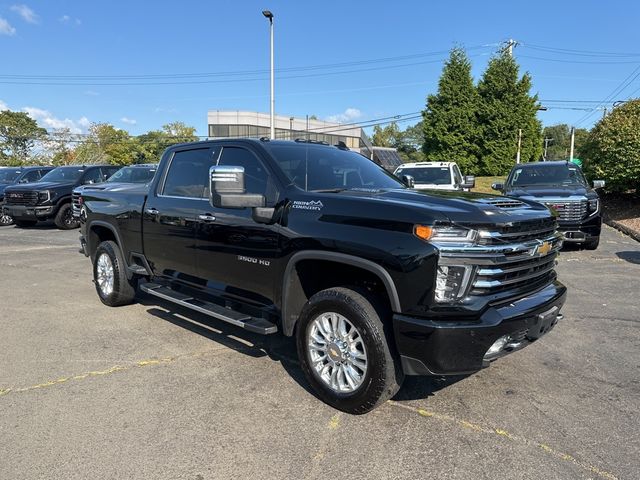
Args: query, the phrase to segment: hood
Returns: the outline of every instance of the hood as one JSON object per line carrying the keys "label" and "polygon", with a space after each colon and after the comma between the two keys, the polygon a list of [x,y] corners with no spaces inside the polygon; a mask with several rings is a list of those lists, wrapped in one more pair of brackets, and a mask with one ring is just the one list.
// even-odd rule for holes
{"label": "hood", "polygon": [[552,215],[544,205],[524,200],[511,199],[496,195],[453,191],[423,191],[408,189],[400,189],[375,192],[348,190],[335,194],[330,194],[342,199],[350,198],[369,203],[371,208],[367,210],[380,219],[396,220],[411,219],[414,223],[441,221],[467,225],[506,225],[517,222],[547,218]]}
{"label": "hood", "polygon": [[140,183],[128,183],[108,182],[92,185],[84,185],[77,187],[72,191],[75,193],[89,193],[93,191],[147,191],[149,187],[149,183],[144,184]]}
{"label": "hood", "polygon": [[521,187],[505,190],[505,195],[518,198],[522,197],[536,199],[545,197],[554,198],[560,198],[576,196],[586,196],[590,189],[583,186],[578,185],[574,186],[534,186],[523,188]]}
{"label": "hood", "polygon": [[71,191],[75,184],[76,183],[68,183],[46,182],[38,182],[34,183],[14,185],[7,188],[7,191],[32,191],[55,190],[67,190]]}

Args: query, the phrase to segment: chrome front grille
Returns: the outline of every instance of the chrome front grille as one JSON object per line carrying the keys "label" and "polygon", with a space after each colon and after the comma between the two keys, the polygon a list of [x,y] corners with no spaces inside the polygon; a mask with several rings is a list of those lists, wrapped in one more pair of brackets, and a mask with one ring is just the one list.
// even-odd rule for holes
{"label": "chrome front grille", "polygon": [[559,221],[579,221],[586,217],[587,213],[588,203],[586,199],[574,200],[568,201],[564,200],[554,201],[545,201],[544,204],[557,213]]}
{"label": "chrome front grille", "polygon": [[548,237],[552,235],[557,228],[557,221],[552,217],[544,219],[519,222],[515,224],[506,226],[498,230],[491,231],[483,230],[479,230],[479,243],[482,245],[502,245],[510,243],[519,243]]}
{"label": "chrome front grille", "polygon": [[81,207],[79,199],[80,199],[80,193],[73,192],[72,195],[72,208],[73,212],[75,215],[79,215]]}
{"label": "chrome front grille", "polygon": [[34,191],[12,191],[5,193],[5,201],[7,205],[20,205],[33,206],[37,205],[38,201],[38,193]]}
{"label": "chrome front grille", "polygon": [[562,246],[562,235],[555,230],[555,220],[550,223],[545,220],[538,225],[538,230],[529,231],[525,234],[518,225],[513,227],[514,231],[485,232],[485,236],[479,240],[495,242],[491,244],[461,245],[437,245],[440,254],[439,267],[463,266],[465,271],[463,291],[460,292],[460,301],[469,296],[492,295],[511,290],[532,291],[553,282],[556,277],[554,270],[558,253]]}

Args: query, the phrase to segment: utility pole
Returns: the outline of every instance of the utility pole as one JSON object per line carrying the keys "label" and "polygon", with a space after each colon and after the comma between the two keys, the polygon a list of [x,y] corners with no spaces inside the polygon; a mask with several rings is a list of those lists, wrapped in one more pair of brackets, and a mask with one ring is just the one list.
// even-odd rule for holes
{"label": "utility pole", "polygon": [[266,10],[261,13],[270,21],[270,139],[275,139],[275,107],[274,84],[274,16],[271,11]]}
{"label": "utility pole", "polygon": [[553,142],[553,138],[544,138],[544,148],[543,161],[546,161],[547,159],[547,154],[548,144],[551,142]]}
{"label": "utility pole", "polygon": [[506,43],[506,49],[510,57],[513,57],[513,50],[518,44],[518,42],[512,39],[509,39]]}
{"label": "utility pole", "polygon": [[570,150],[569,161],[572,161],[574,157],[574,152],[575,132],[575,127],[572,127],[571,129],[571,133]]}
{"label": "utility pole", "polygon": [[516,162],[518,164],[520,164],[521,156],[521,145],[522,133],[522,129],[519,129],[518,132],[518,144]]}

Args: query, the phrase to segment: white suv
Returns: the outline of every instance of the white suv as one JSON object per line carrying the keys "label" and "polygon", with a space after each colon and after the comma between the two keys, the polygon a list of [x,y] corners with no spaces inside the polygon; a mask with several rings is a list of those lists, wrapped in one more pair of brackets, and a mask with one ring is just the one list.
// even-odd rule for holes
{"label": "white suv", "polygon": [[471,176],[463,177],[458,166],[455,162],[419,162],[417,163],[405,163],[396,168],[394,175],[401,179],[410,186],[418,190],[431,189],[457,191],[463,190],[467,191],[475,186],[475,177]]}

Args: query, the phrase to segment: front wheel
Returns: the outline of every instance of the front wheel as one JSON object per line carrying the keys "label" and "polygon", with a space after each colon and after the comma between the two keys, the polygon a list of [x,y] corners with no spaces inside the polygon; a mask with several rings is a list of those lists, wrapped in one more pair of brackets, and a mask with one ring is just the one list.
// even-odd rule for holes
{"label": "front wheel", "polygon": [[297,344],[298,354],[305,376],[319,397],[334,408],[353,414],[362,414],[372,410],[390,398],[399,390],[404,376],[395,350],[389,324],[383,324],[384,309],[380,308],[367,292],[341,287],[323,290],[312,296],[303,309],[297,325]]}
{"label": "front wheel", "polygon": [[598,236],[599,237],[592,238],[585,242],[584,244],[584,248],[588,250],[595,250],[598,248],[599,244],[600,237]]}
{"label": "front wheel", "polygon": [[80,224],[78,220],[73,217],[73,212],[71,204],[67,203],[61,206],[56,215],[54,221],[55,225],[60,229],[67,230],[78,228]]}
{"label": "front wheel", "polygon": [[117,306],[126,305],[132,303],[135,297],[136,290],[135,285],[136,277],[129,279],[126,274],[126,265],[123,259],[119,246],[113,241],[103,241],[97,248],[94,261],[93,269],[95,288],[103,304],[110,306]]}

